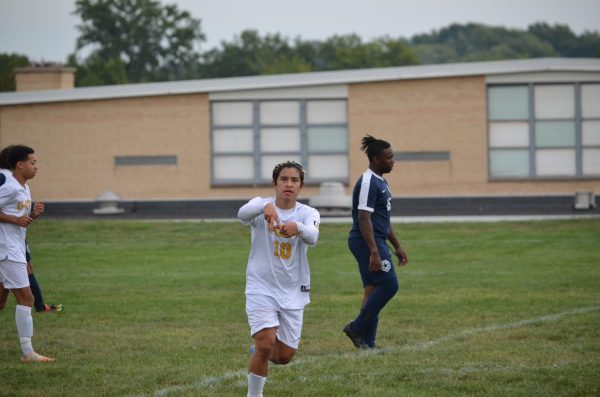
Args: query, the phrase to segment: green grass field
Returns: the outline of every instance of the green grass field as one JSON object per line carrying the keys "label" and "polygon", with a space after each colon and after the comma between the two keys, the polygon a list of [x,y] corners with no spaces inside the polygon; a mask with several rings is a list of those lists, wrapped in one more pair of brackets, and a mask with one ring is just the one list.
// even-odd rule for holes
{"label": "green grass field", "polygon": [[[399,270],[400,292],[381,313],[378,343],[385,348],[378,352],[357,352],[340,330],[356,313],[363,296],[356,266],[345,244],[349,225],[322,224],[319,246],[311,250],[312,302],[306,309],[302,343],[294,361],[289,366],[272,366],[264,396],[600,396],[600,219],[563,221],[482,223],[401,224],[394,226],[410,258],[410,265]],[[244,306],[244,275],[250,239],[248,228],[233,222],[220,223],[83,221],[41,220],[28,230],[37,275],[47,302],[65,304],[63,314],[34,314],[34,348],[57,359],[55,364],[22,365],[14,318],[14,297],[0,314],[0,396],[245,396],[249,338]]]}

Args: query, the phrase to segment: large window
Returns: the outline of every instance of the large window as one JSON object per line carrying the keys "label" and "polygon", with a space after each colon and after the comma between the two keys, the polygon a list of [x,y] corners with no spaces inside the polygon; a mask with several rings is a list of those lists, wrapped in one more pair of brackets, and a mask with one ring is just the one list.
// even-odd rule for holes
{"label": "large window", "polygon": [[542,179],[565,178],[600,178],[600,83],[571,83],[569,84],[537,84],[488,86],[489,172],[491,179]]}
{"label": "large window", "polygon": [[299,162],[304,165],[306,172],[305,183],[318,183],[324,181],[334,181],[347,182],[348,170],[347,101],[340,99],[297,99],[293,100],[257,100],[211,101],[212,160],[212,184],[217,185],[255,185],[270,184],[272,179],[272,170],[277,163],[288,160]]}

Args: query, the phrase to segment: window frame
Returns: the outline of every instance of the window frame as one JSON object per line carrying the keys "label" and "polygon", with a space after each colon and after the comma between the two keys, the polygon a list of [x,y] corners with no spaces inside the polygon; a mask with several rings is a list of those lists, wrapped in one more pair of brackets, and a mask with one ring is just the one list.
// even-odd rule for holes
{"label": "window frame", "polygon": [[[308,136],[309,128],[321,127],[326,128],[344,128],[348,137],[348,98],[330,97],[320,98],[301,98],[248,99],[223,99],[211,100],[209,104],[210,124],[210,153],[211,175],[211,186],[216,187],[239,186],[268,186],[272,185],[272,179],[262,179],[261,160],[263,156],[289,156],[298,157],[306,172],[305,185],[318,185],[323,182],[340,182],[348,185],[350,167],[348,140],[347,138],[346,147],[343,151],[325,151],[312,153],[309,151]],[[300,146],[299,151],[273,151],[263,152],[261,148],[261,130],[270,128],[291,128],[299,130],[300,138]],[[252,129],[253,150],[246,152],[235,151],[214,153],[215,132],[224,129]],[[242,156],[252,156],[254,179],[224,179],[215,177],[215,157],[239,157]],[[313,155],[344,155],[346,159],[347,175],[343,178],[313,178],[308,171],[310,167],[309,158]],[[260,120],[260,105],[266,102],[299,102],[299,124],[288,123],[268,124],[262,124]],[[215,125],[214,108],[215,103],[243,102],[252,104],[252,121],[251,125],[232,124]],[[307,102],[322,102],[325,101],[344,101],[346,123],[308,123]],[[269,176],[272,170],[268,170]]]}
{"label": "window frame", "polygon": [[[515,181],[554,181],[595,180],[600,179],[600,175],[583,175],[583,149],[600,149],[600,145],[583,145],[582,141],[583,135],[582,126],[584,121],[600,121],[600,117],[593,117],[583,118],[582,111],[582,85],[600,85],[598,81],[555,81],[549,82],[509,83],[494,83],[486,85],[487,150],[488,164],[488,181],[494,182]],[[535,86],[569,85],[574,87],[574,105],[575,111],[574,118],[543,118],[537,119],[535,113]],[[528,90],[528,119],[505,119],[491,120],[490,111],[489,90],[498,87],[515,87],[518,86],[526,86]],[[575,174],[571,176],[558,175],[544,176],[539,175],[536,164],[536,151],[546,149],[571,149],[575,151]],[[493,175],[491,159],[493,150],[523,150],[528,149],[529,157],[529,171],[527,176],[519,177],[497,176]],[[564,121],[573,122],[575,126],[575,141],[574,146],[563,146],[547,147],[539,146],[536,141],[536,123],[541,122],[551,122],[554,121]],[[491,147],[491,125],[495,122],[528,122],[529,146],[505,146]]]}

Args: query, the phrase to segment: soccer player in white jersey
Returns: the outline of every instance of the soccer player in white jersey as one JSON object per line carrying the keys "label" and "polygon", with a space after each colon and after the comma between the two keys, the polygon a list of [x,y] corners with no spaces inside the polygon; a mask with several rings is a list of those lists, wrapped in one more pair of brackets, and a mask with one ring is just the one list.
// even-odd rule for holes
{"label": "soccer player in white jersey", "polygon": [[304,172],[302,166],[291,161],[276,165],[272,174],[275,197],[266,198],[256,197],[240,208],[238,217],[243,223],[251,226],[251,238],[252,244],[249,256],[246,275],[246,310],[255,348],[249,362],[248,385],[248,397],[261,397],[268,372],[268,362],[285,365],[291,361],[299,345],[303,320],[304,307],[309,303],[310,273],[307,257],[307,247],[316,245],[319,234],[320,215],[317,210],[301,203],[297,202],[297,197],[304,184]]}
{"label": "soccer player in white jersey", "polygon": [[0,292],[4,302],[9,289],[17,300],[15,319],[22,351],[21,362],[53,362],[54,359],[40,355],[34,351],[31,340],[33,335],[33,320],[31,314],[34,298],[30,288],[27,270],[25,239],[27,227],[31,222],[31,196],[26,181],[33,178],[36,174],[38,169],[33,149],[20,145],[16,145],[11,148],[8,158],[11,174],[4,174],[6,181],[0,188],[0,212],[18,218],[17,224],[5,223],[0,223]]}
{"label": "soccer player in white jersey", "polygon": [[[37,312],[59,313],[63,310],[62,304],[56,305],[47,305],[44,301],[41,289],[34,272],[33,266],[31,262],[31,257],[27,241],[25,241],[28,276],[31,291],[34,296],[34,306]],[[10,151],[14,145],[10,145],[0,150],[0,186],[6,182],[7,177],[12,177],[8,160]],[[29,217],[25,217],[26,222],[29,222],[36,218],[40,215],[44,213],[44,202],[36,201],[33,205],[33,209]],[[15,216],[6,215],[0,211],[0,222],[22,225],[18,223],[22,220]],[[7,289],[0,289],[0,310],[5,306],[9,292]],[[28,227],[29,225],[25,223],[24,226]]]}

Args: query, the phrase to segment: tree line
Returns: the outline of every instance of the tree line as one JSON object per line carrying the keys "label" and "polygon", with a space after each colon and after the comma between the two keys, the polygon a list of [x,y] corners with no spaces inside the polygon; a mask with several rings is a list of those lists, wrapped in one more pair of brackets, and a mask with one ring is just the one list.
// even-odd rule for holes
{"label": "tree line", "polygon": [[[82,21],[77,27],[79,34],[74,50],[65,63],[76,68],[76,86],[87,86],[272,74],[459,62],[546,57],[600,57],[600,33],[587,31],[578,36],[566,25],[539,22],[531,25],[525,30],[474,24],[454,24],[432,32],[407,38],[386,36],[367,41],[355,34],[335,35],[324,40],[304,40],[299,37],[291,39],[277,33],[260,35],[257,30],[245,30],[231,40],[222,41],[217,47],[202,51],[202,45],[206,40],[200,20],[174,5],[163,5],[157,0],[77,0],[75,13]],[[0,91],[14,91],[14,68],[32,64],[26,56],[17,54],[0,54]]]}

